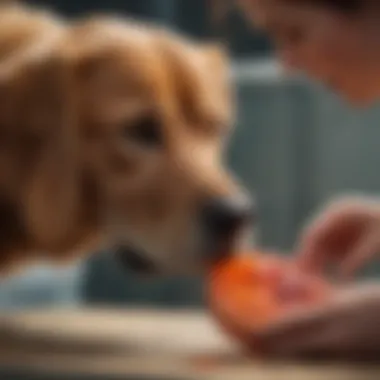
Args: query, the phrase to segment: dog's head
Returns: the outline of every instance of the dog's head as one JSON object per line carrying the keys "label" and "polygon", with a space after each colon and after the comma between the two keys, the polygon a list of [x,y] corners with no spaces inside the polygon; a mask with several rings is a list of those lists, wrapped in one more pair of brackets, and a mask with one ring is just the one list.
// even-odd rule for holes
{"label": "dog's head", "polygon": [[[50,93],[38,82],[47,100],[33,111],[44,109],[46,118],[58,106],[60,119],[55,120],[54,132],[48,132],[55,141],[45,153],[46,162],[43,167],[35,160],[40,172],[32,188],[28,187],[26,192],[29,227],[43,242],[48,230],[52,241],[80,241],[82,234],[100,233],[118,252],[124,263],[143,270],[152,269],[167,272],[188,272],[197,271],[233,252],[247,227],[252,209],[251,202],[224,166],[222,159],[234,119],[234,96],[229,79],[229,69],[226,57],[218,47],[198,44],[161,29],[113,19],[94,19],[72,27],[55,52],[50,64],[45,63],[39,79],[50,88]],[[57,96],[54,91],[58,87],[62,93]],[[57,66],[61,75],[56,79]],[[61,184],[54,186],[52,178]],[[48,80],[50,74],[56,80]]]}

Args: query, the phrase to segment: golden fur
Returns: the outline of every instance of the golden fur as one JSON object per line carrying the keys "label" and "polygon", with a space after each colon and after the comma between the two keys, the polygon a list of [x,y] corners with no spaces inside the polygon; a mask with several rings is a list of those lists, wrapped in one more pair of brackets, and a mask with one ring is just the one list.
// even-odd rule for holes
{"label": "golden fur", "polygon": [[[196,212],[198,203],[206,196],[229,194],[239,191],[236,183],[224,169],[221,162],[223,148],[233,116],[233,100],[226,57],[218,47],[195,43],[165,29],[111,17],[91,17],[70,23],[50,13],[14,5],[0,8],[0,245],[0,271],[7,272],[15,264],[37,259],[66,260],[107,245],[126,242],[145,251],[166,270],[197,268],[200,261],[196,254],[202,244],[198,231]],[[135,128],[148,126],[159,124],[160,146],[150,147],[140,141]]]}

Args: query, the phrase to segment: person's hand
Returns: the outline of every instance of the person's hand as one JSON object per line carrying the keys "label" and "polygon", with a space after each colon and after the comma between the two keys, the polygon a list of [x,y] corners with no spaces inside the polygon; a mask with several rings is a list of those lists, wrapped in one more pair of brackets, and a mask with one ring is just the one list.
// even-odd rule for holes
{"label": "person's hand", "polygon": [[343,198],[334,202],[328,207],[315,219],[310,223],[301,236],[296,252],[299,258],[299,263],[302,269],[309,271],[320,271],[326,269],[326,266],[331,263],[338,264],[338,267],[343,275],[350,275],[356,270],[370,260],[375,255],[380,252],[380,200],[362,197],[356,197],[352,198]]}
{"label": "person's hand", "polygon": [[338,291],[327,305],[317,307],[288,315],[277,322],[252,335],[252,341],[255,347],[259,347],[265,357],[274,359],[301,360],[350,360],[380,362],[380,285],[367,284]]}

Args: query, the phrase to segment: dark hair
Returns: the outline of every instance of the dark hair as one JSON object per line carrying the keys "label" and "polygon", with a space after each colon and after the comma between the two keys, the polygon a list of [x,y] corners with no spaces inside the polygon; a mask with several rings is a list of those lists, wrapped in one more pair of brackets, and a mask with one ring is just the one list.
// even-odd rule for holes
{"label": "dark hair", "polygon": [[380,3],[380,0],[283,0],[286,1],[300,3],[311,4],[329,7],[341,12],[355,12],[360,11],[371,5],[375,3]]}

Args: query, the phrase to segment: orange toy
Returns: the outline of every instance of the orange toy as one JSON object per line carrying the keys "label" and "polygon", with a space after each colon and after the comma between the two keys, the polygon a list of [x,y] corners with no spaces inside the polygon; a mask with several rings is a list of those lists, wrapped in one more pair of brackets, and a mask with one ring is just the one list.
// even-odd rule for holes
{"label": "orange toy", "polygon": [[324,301],[330,293],[331,287],[322,279],[299,273],[292,262],[284,257],[269,255],[260,254],[247,256],[236,257],[217,266],[212,272],[209,279],[208,294],[209,305],[214,316],[228,334],[244,343],[251,332],[256,330],[297,307],[302,307]]}

